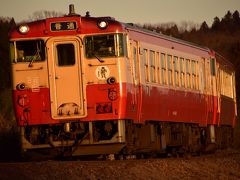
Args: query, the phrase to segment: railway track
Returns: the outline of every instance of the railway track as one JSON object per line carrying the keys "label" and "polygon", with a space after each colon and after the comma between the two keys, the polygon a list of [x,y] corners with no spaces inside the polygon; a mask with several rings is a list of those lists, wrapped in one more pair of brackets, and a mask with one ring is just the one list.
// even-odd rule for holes
{"label": "railway track", "polygon": [[129,179],[203,179],[240,179],[240,151],[229,149],[215,152],[217,153],[198,156],[194,156],[186,158],[157,158],[130,160],[118,160],[112,161],[94,160],[88,161],[80,159],[60,161],[61,160],[49,160],[25,162],[10,162],[0,163],[0,173],[1,179],[55,179]]}

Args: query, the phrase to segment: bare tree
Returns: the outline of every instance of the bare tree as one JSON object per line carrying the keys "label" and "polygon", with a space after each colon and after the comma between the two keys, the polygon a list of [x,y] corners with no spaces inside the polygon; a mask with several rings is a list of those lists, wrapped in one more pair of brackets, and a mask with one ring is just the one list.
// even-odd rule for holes
{"label": "bare tree", "polygon": [[195,29],[196,30],[198,30],[200,28],[200,24],[196,23],[192,21],[182,21],[178,26],[179,32],[191,31]]}
{"label": "bare tree", "polygon": [[64,14],[60,12],[52,11],[48,11],[44,10],[46,11],[38,11],[34,12],[32,16],[29,16],[29,21],[41,20],[42,19],[56,17],[64,16]]}

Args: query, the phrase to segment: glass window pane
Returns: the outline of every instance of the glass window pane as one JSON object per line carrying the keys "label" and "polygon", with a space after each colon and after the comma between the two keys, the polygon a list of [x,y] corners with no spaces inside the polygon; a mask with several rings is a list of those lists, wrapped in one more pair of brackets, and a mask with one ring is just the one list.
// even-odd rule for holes
{"label": "glass window pane", "polygon": [[67,66],[74,65],[75,63],[75,56],[74,45],[72,44],[60,44],[58,45],[57,46],[57,52],[58,62],[58,66]]}
{"label": "glass window pane", "polygon": [[181,87],[185,87],[185,78],[184,65],[184,58],[180,58],[180,75]]}
{"label": "glass window pane", "polygon": [[126,38],[127,37],[122,34],[108,34],[104,35],[99,35],[91,36],[87,36],[84,41],[85,41],[85,53],[87,58],[106,57],[116,57],[123,56],[126,54],[127,54]]}
{"label": "glass window pane", "polygon": [[169,85],[173,85],[172,74],[172,56],[170,55],[167,56],[168,70],[168,83]]}
{"label": "glass window pane", "polygon": [[136,70],[138,70],[137,65],[137,51],[136,47],[133,47],[133,66],[134,70],[133,68],[134,76],[135,81],[137,78],[138,71]]}
{"label": "glass window pane", "polygon": [[186,80],[187,88],[190,88],[191,87],[191,83],[190,80],[191,82],[190,75],[190,60],[188,59],[186,59]]}
{"label": "glass window pane", "polygon": [[9,54],[11,62],[15,62],[16,61],[15,56],[15,49],[14,42],[10,42],[9,49],[10,47],[10,52],[9,53],[11,54]]}
{"label": "glass window pane", "polygon": [[216,75],[215,64],[215,59],[211,58],[210,61],[211,71],[211,75],[215,76]]}
{"label": "glass window pane", "polygon": [[178,57],[175,56],[173,61],[174,65],[174,81],[176,86],[179,86],[179,72],[178,65],[179,67],[178,62]]}
{"label": "glass window pane", "polygon": [[25,62],[40,61],[44,61],[45,59],[45,45],[43,40],[30,40],[26,41],[16,41],[17,58],[17,62]]}
{"label": "glass window pane", "polygon": [[166,65],[165,54],[163,53],[161,53],[161,77],[163,86],[165,84],[167,84],[166,81],[167,83],[166,78]]}
{"label": "glass window pane", "polygon": [[143,57],[143,58],[145,65],[145,78],[147,79],[145,79],[148,83],[149,81],[149,71],[148,56],[148,50],[146,49],[144,49],[143,54],[144,52]]}
{"label": "glass window pane", "polygon": [[155,52],[154,51],[150,51],[150,56],[149,54],[150,58],[149,56],[150,66],[150,76],[151,82],[156,82],[155,73]]}

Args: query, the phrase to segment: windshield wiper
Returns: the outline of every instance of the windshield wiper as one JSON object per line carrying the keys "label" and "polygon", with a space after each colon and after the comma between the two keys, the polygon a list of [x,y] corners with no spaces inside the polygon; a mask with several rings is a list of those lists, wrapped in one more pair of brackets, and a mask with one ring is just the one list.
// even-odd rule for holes
{"label": "windshield wiper", "polygon": [[32,57],[32,59],[29,64],[28,67],[33,67],[34,57]]}
{"label": "windshield wiper", "polygon": [[97,58],[100,63],[104,63],[105,61],[101,59],[94,53],[91,54],[96,58]]}
{"label": "windshield wiper", "polygon": [[37,48],[36,52],[34,56],[32,56],[32,58],[28,66],[29,67],[33,67],[33,62],[39,58],[40,57],[41,58],[40,54],[40,50],[38,45],[37,43]]}

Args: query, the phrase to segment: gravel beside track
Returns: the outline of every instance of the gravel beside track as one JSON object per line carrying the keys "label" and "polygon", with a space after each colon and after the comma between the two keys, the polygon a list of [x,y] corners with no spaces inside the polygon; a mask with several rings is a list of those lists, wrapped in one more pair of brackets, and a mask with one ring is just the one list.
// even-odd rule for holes
{"label": "gravel beside track", "polygon": [[92,180],[111,179],[137,179],[141,180],[152,179],[225,179],[240,179],[240,151],[238,150],[229,149],[218,151],[213,154],[211,154],[181,158],[164,158],[152,159],[130,160],[98,161],[90,161],[76,160],[60,161],[50,160],[46,161],[18,162],[0,162],[0,179],[6,180],[11,179],[25,179],[23,180],[32,179],[40,180],[51,179],[68,179],[75,180],[88,179]]}

